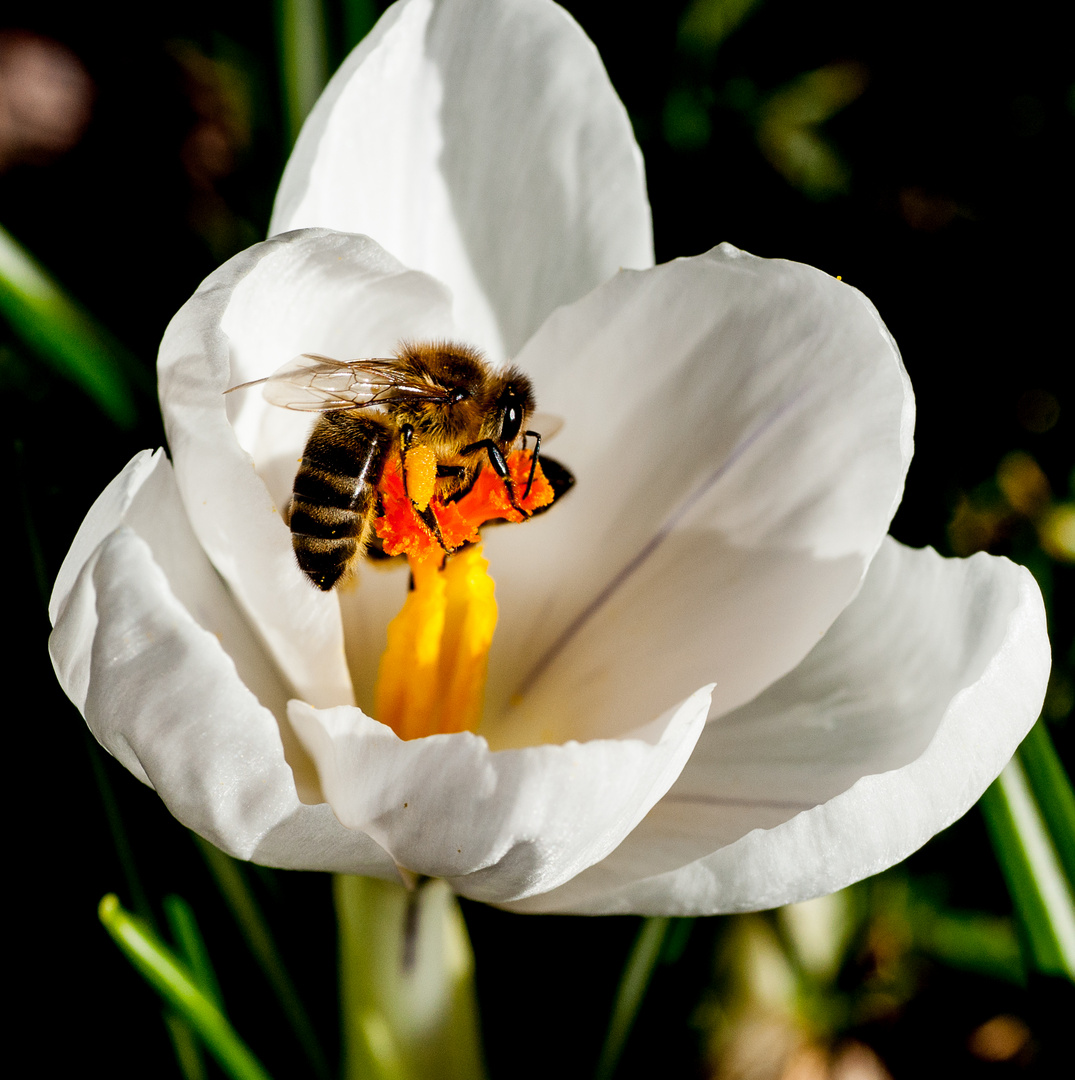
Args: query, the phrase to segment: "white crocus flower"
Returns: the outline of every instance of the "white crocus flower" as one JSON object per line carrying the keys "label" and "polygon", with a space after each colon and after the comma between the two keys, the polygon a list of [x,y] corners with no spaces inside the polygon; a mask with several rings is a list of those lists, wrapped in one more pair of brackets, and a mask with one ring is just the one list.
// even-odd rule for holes
{"label": "white crocus flower", "polygon": [[[93,506],[61,571],[52,601],[52,653],[60,680],[103,745],[163,798],[175,817],[229,853],[266,864],[398,878],[413,873],[446,878],[460,894],[524,911],[702,913],[768,907],[828,892],[898,861],[968,809],[1005,764],[1039,712],[1050,662],[1041,597],[1029,573],[1001,558],[944,559],[885,538],[912,452],[913,396],[898,353],[876,311],[859,292],[805,265],[756,259],[728,247],[654,268],[641,161],[626,118],[592,46],[565,12],[544,1],[408,0],[391,9],[333,80],[305,128],[280,189],[271,239],[235,257],[211,276],[171,322],[160,350],[160,390],[172,455],[139,454]],[[540,408],[566,421],[552,452],[577,475],[577,488],[538,520],[491,531],[485,545],[500,609],[482,730],[403,741],[372,715],[372,689],[387,622],[404,600],[407,574],[363,567],[354,591],[320,594],[297,569],[282,516],[307,422],[251,392],[223,397],[227,387],[264,376],[302,351],[344,358],[390,354],[400,339],[466,340],[498,363],[511,358],[534,380]]]}

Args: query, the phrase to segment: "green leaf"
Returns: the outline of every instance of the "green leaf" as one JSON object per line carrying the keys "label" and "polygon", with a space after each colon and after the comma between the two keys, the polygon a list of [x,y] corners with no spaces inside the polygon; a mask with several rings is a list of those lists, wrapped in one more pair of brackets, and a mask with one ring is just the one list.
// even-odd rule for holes
{"label": "green leaf", "polygon": [[166,897],[163,904],[167,921],[177,947],[191,974],[194,981],[204,995],[216,1005],[221,1012],[225,1012],[221,993],[214,969],[191,907],[179,896],[171,895]]}
{"label": "green leaf", "polygon": [[269,1075],[238,1035],[216,1005],[196,986],[191,974],[144,922],[124,910],[115,894],[108,894],[101,900],[98,913],[102,924],[130,962],[173,1010],[189,1024],[231,1080],[270,1080]]}
{"label": "green leaf", "polygon": [[840,62],[806,73],[771,94],[760,109],[756,136],[759,148],[770,162],[791,185],[812,199],[821,200],[845,193],[850,187],[850,174],[842,158],[823,136],[820,129],[821,125],[861,95],[866,86],[867,71],[860,63]]}
{"label": "green leaf", "polygon": [[1075,792],[1060,760],[1044,722],[1039,719],[1019,748],[1018,757],[1052,840],[1070,888],[1075,892]]}
{"label": "green leaf", "polygon": [[0,309],[16,333],[59,373],[75,383],[120,427],[129,428],[136,422],[137,414],[132,378],[149,384],[149,378],[130,355],[80,307],[75,303],[19,243],[0,226]]}
{"label": "green leaf", "polygon": [[1024,931],[1029,958],[1035,968],[1047,974],[1063,975],[1075,981],[1075,900],[1042,815],[1018,757],[1013,759],[979,801],[996,854],[1010,892],[1017,916]]}

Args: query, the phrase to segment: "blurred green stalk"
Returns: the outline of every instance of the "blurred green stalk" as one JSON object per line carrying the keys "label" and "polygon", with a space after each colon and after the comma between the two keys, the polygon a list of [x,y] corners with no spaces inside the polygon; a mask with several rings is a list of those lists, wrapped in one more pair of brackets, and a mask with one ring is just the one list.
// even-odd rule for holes
{"label": "blurred green stalk", "polygon": [[288,136],[288,148],[294,145],[303,123],[328,80],[328,57],[324,16],[321,0],[276,0],[276,26],[285,122]]}

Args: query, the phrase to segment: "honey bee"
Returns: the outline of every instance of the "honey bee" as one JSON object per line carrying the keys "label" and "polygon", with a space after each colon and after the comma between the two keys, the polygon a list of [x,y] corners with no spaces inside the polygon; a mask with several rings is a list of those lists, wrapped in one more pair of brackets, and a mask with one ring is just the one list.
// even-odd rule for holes
{"label": "honey bee", "polygon": [[[290,511],[292,543],[300,568],[321,591],[333,589],[356,557],[376,551],[374,523],[381,512],[380,484],[387,465],[396,457],[415,512],[444,550],[449,552],[429,500],[435,495],[447,503],[466,494],[486,464],[503,480],[512,507],[526,517],[533,515],[520,505],[528,496],[537,465],[541,434],[525,428],[535,411],[532,382],[514,366],[496,371],[477,350],[463,344],[439,343],[402,344],[395,357],[339,361],[313,354],[300,355],[269,376],[231,389],[260,385],[268,402],[294,410],[320,413],[308,438],[294,482]],[[523,492],[515,491],[506,457],[520,440],[525,450],[528,437],[535,440],[529,479]],[[573,485],[574,479],[564,467],[544,457],[542,464],[557,499]],[[412,467],[411,463],[421,460],[426,468]]]}

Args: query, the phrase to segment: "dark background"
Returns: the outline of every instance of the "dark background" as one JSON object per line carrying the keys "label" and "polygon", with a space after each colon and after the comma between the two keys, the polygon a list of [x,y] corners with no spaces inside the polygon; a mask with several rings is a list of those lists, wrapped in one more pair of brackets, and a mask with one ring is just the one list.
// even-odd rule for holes
{"label": "dark background", "polygon": [[[1061,4],[1031,1],[987,13],[980,4],[768,0],[716,49],[678,31],[685,4],[679,0],[630,18],[622,4],[567,4],[596,43],[633,120],[647,165],[659,262],[728,240],[757,254],[801,260],[843,277],[872,298],[900,346],[918,398],[917,452],[892,533],[905,542],[965,553],[967,541],[947,529],[959,505],[995,506],[997,463],[1013,449],[1033,455],[1059,498],[1069,498],[1074,455],[1070,323],[1075,62]],[[150,908],[175,891],[197,910],[236,1026],[276,1077],[308,1074],[189,837],[150,793],[98,749],[55,682],[45,651],[47,591],[86,509],[135,451],[164,441],[149,381],[133,428],[120,429],[0,322],[0,387],[11,516],[5,535],[14,639],[9,645],[8,774],[17,780],[7,814],[10,975],[23,1009],[13,1034],[40,1059],[34,1073],[59,1076],[99,1061],[113,1076],[178,1075],[156,999],[115,950],[96,920],[96,904],[110,890],[137,907],[105,810],[110,791]],[[127,349],[148,374],[167,320],[220,261],[263,236],[286,148],[270,6],[167,2],[142,9],[135,23],[108,5],[8,2],[5,25],[60,40],[80,59],[94,86],[91,117],[78,143],[63,153],[10,162],[0,176],[0,220]],[[493,1077],[590,1076],[623,960],[639,925],[636,919],[522,918],[467,903]],[[1061,1023],[1072,1003],[1054,981],[1034,978],[1026,988],[922,960],[913,997],[889,1017],[853,1032],[876,1048],[894,1075],[1054,1075],[1070,1036]],[[713,951],[725,921],[698,919],[683,959],[660,970],[619,1076],[702,1076],[695,1011],[712,979]],[[336,1045],[335,930],[327,876],[250,871],[330,1058]],[[824,67],[865,88],[844,107],[811,129],[847,180],[809,185],[777,170],[758,144],[773,94]],[[1047,708],[1055,741],[1071,762],[1071,569],[1043,558],[1029,523],[1001,511],[986,545],[1029,561],[1047,590],[1057,671]],[[951,905],[1007,914],[1011,907],[979,816],[974,812],[909,861],[915,880],[940,880]],[[967,1033],[997,1013],[1018,1014],[1034,1032],[1033,1051],[1001,1064],[982,1064],[966,1052]],[[346,18],[329,4],[335,64],[346,51]]]}

